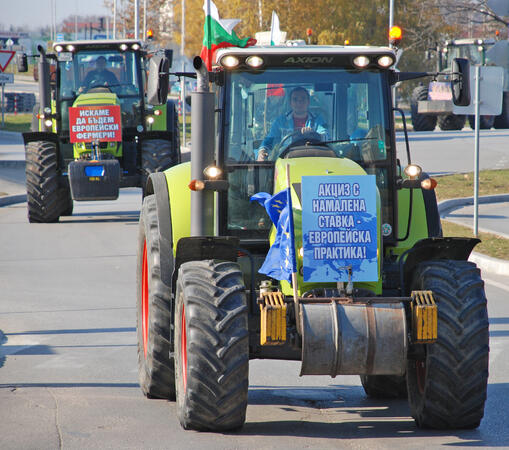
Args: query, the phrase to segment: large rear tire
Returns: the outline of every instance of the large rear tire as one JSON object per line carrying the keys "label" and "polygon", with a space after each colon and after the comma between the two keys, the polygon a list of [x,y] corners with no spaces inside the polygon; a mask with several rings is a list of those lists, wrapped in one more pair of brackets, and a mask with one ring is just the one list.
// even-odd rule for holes
{"label": "large rear tire", "polygon": [[407,369],[407,381],[411,414],[419,427],[441,429],[469,429],[478,427],[483,416],[487,390],[489,350],[489,337],[487,307],[483,281],[475,264],[465,261],[440,260],[423,262],[417,267],[412,285],[412,290],[432,290],[438,309],[438,340],[433,344],[425,345],[425,357],[420,360],[410,360]]}
{"label": "large rear tire", "polygon": [[142,182],[143,196],[145,196],[146,183],[150,173],[161,172],[178,163],[178,154],[177,149],[174,149],[171,142],[163,139],[150,139],[142,142]]}
{"label": "large rear tire", "polygon": [[248,333],[248,313],[244,285],[241,271],[236,263],[207,260],[184,263],[180,268],[177,283],[175,321],[175,348],[177,403],[177,412],[181,425],[186,429],[221,431],[240,428],[245,420],[248,395],[248,366],[249,362]]}
{"label": "large rear tire", "polygon": [[444,131],[458,130],[462,130],[465,125],[466,121],[466,115],[443,114],[445,115],[439,115],[437,119],[439,128]]}
{"label": "large rear tire", "polygon": [[[495,116],[489,115],[488,116],[484,115],[480,117],[480,129],[490,129],[494,126]],[[469,124],[472,130],[475,130],[475,116],[473,115],[469,115],[468,118]]]}
{"label": "large rear tire", "polygon": [[360,378],[366,395],[371,398],[378,398],[382,399],[387,398],[407,398],[406,376],[376,375],[361,375]]}
{"label": "large rear tire", "polygon": [[[140,386],[144,394],[148,397],[175,399],[174,357],[170,356],[172,327],[171,322],[172,306],[171,289],[161,278],[161,253],[160,236],[155,195],[151,195],[144,198],[139,224],[137,262],[137,326],[138,348],[138,374]],[[172,257],[172,255],[166,255],[162,257]]]}
{"label": "large rear tire", "polygon": [[418,101],[427,100],[428,96],[428,88],[425,86],[418,86],[413,90],[411,100],[411,115],[413,127],[413,131],[432,131],[435,129],[437,121],[437,116],[425,114],[418,114]]}
{"label": "large rear tire", "polygon": [[57,153],[55,143],[46,141],[34,141],[28,143],[25,148],[26,172],[27,200],[28,218],[30,223],[50,223],[57,222],[63,209],[59,192],[57,166]]}
{"label": "large rear tire", "polygon": [[494,128],[499,129],[505,129],[509,128],[509,92],[503,92],[502,113],[495,117]]}

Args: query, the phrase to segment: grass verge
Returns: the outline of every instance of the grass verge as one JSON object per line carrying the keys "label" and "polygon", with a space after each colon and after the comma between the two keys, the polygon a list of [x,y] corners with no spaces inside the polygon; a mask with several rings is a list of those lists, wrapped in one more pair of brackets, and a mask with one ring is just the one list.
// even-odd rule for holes
{"label": "grass verge", "polygon": [[[490,233],[479,232],[479,238],[482,242],[475,247],[474,251],[496,258],[507,259],[509,254],[509,240]],[[444,237],[466,237],[473,238],[473,231],[471,228],[444,220],[442,220],[442,225]]]}
{"label": "grass verge", "polygon": [[[459,174],[437,177],[438,185],[436,191],[438,201],[442,201],[447,199],[473,196],[473,183],[474,185],[473,173]],[[480,171],[479,184],[479,196],[502,194],[509,194],[509,169],[501,170],[488,170]],[[480,232],[479,237],[482,242],[475,247],[475,251],[495,258],[508,259],[509,251],[509,240],[491,233]],[[473,237],[473,230],[469,227],[450,222],[446,220],[442,220],[442,224],[444,236],[467,237]]]}
{"label": "grass verge", "polygon": [[[437,177],[438,184],[435,190],[438,201],[442,201],[447,199],[463,197],[472,197],[474,189],[474,181],[473,172],[468,173],[450,175]],[[509,193],[509,169],[504,169],[500,170],[486,170],[480,171],[479,180],[479,196],[501,194]]]}
{"label": "grass verge", "polygon": [[32,118],[32,113],[26,113],[14,115],[13,113],[6,113],[4,117],[5,119],[5,124],[3,128],[0,127],[0,129],[5,131],[26,132],[30,131],[30,127]]}

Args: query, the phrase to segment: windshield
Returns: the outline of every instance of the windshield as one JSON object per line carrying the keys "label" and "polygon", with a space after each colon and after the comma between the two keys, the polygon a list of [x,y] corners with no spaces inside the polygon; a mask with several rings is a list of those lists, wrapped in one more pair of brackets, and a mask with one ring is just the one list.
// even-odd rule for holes
{"label": "windshield", "polygon": [[[271,226],[270,220],[260,220],[260,212],[256,205],[249,204],[249,195],[261,191],[272,192],[273,168],[272,162],[279,157],[283,157],[297,146],[310,142],[328,152],[324,156],[346,157],[359,163],[368,172],[376,175],[384,206],[385,221],[392,223],[392,212],[388,182],[388,177],[391,160],[388,149],[389,133],[387,100],[381,71],[358,71],[339,68],[290,70],[274,68],[259,72],[232,72],[226,99],[226,117],[224,158],[229,169],[230,193],[230,202],[238,205],[229,207],[229,231],[240,228],[253,230]],[[241,196],[245,203],[241,207],[237,204]],[[308,156],[323,156],[316,153]]]}
{"label": "windshield", "polygon": [[139,116],[141,112],[141,100],[143,93],[140,89],[140,84],[138,75],[139,67],[139,60],[136,53],[129,51],[123,52],[112,50],[81,51],[73,55],[69,53],[59,55],[59,74],[58,93],[61,105],[62,125],[63,130],[68,130],[67,110],[80,94],[106,92],[114,93],[118,99],[122,112],[122,124],[123,128],[136,126],[140,121]]}
{"label": "windshield", "polygon": [[471,65],[476,65],[486,63],[482,59],[483,57],[481,49],[483,48],[477,44],[471,44],[469,45],[459,45],[454,47],[452,46],[448,47],[447,58],[447,67],[451,67],[454,58],[465,58],[469,60]]}
{"label": "windshield", "polygon": [[[227,137],[227,158],[239,161],[257,160],[260,147],[270,150],[268,159],[273,160],[300,137],[296,132],[306,128],[310,138],[322,141],[337,141],[328,145],[340,156],[347,155],[357,160],[377,160],[386,158],[386,139],[383,130],[387,127],[382,90],[381,74],[377,72],[357,72],[344,69],[300,70],[271,69],[261,73],[233,73],[229,103],[229,125]],[[363,154],[351,155],[351,143],[364,138],[372,141],[373,152],[367,151]]]}

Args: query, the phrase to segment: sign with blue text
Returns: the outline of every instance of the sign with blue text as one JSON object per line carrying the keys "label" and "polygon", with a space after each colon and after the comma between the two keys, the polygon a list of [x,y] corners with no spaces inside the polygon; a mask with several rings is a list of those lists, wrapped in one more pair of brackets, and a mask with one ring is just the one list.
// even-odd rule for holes
{"label": "sign with blue text", "polygon": [[302,177],[302,216],[303,256],[303,277],[305,282],[329,282],[348,281],[348,272],[351,267],[352,281],[378,281],[377,244],[377,197],[376,180],[374,175],[350,175],[348,176],[314,176]]}

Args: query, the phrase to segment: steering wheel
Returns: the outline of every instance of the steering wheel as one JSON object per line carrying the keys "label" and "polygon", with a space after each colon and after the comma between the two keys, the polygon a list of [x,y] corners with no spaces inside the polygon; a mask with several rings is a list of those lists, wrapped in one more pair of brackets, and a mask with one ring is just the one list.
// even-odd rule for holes
{"label": "steering wheel", "polygon": [[87,93],[95,89],[106,89],[110,92],[112,92],[110,86],[98,80],[92,80],[89,84],[88,86],[84,87],[83,88],[81,92],[79,92],[80,94],[85,93]]}
{"label": "steering wheel", "polygon": [[[290,151],[292,147],[303,145],[307,143],[320,142],[322,141],[322,136],[315,131],[309,131],[302,133],[300,129],[297,129],[283,137],[279,143],[275,145],[269,159],[274,160],[277,158],[282,158]],[[288,144],[287,141],[291,141]],[[294,141],[294,137],[296,140]]]}

